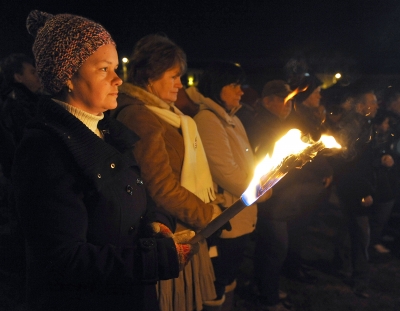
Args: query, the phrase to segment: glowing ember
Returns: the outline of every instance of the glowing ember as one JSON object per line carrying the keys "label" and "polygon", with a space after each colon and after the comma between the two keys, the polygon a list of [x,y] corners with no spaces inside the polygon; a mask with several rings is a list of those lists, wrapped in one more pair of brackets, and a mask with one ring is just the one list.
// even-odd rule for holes
{"label": "glowing ember", "polygon": [[275,143],[274,150],[272,156],[267,155],[256,167],[253,178],[245,192],[242,194],[241,198],[245,203],[248,206],[255,202],[258,198],[271,188],[282,178],[287,174],[290,169],[298,166],[302,166],[314,157],[315,157],[318,152],[326,148],[341,148],[341,147],[332,136],[323,135],[319,141],[313,144],[306,143],[301,140],[301,132],[296,129],[291,129],[288,133]]}

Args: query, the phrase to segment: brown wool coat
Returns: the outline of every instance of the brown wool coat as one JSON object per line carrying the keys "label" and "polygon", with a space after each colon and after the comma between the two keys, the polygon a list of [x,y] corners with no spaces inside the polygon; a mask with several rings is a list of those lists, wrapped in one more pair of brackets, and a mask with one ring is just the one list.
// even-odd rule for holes
{"label": "brown wool coat", "polygon": [[200,229],[210,222],[213,212],[213,204],[206,204],[195,195],[180,185],[180,178],[184,155],[184,143],[180,130],[162,120],[146,107],[144,103],[158,107],[158,103],[146,95],[146,91],[126,82],[121,86],[118,101],[118,106],[111,114],[131,129],[140,137],[140,141],[135,144],[134,153],[140,167],[142,176],[150,195],[160,208],[177,218],[178,224],[176,231],[180,231],[187,227],[195,229]]}

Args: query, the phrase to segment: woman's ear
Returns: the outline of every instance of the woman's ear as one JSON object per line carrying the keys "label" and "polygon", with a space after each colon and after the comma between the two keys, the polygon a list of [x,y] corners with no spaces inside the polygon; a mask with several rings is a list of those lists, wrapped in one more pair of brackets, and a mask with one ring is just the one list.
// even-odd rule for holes
{"label": "woman's ear", "polygon": [[22,83],[23,82],[22,77],[22,75],[18,73],[14,73],[14,78],[15,82],[20,83]]}
{"label": "woman's ear", "polygon": [[263,106],[266,108],[269,108],[270,106],[270,101],[268,97],[269,96],[264,96],[266,97],[263,97],[261,101]]}
{"label": "woman's ear", "polygon": [[67,80],[66,84],[68,91],[68,93],[71,93],[73,90],[73,84],[71,80],[69,80],[71,79]]}
{"label": "woman's ear", "polygon": [[146,85],[146,90],[151,93],[153,93],[153,89],[152,88],[153,84],[151,80],[149,79]]}

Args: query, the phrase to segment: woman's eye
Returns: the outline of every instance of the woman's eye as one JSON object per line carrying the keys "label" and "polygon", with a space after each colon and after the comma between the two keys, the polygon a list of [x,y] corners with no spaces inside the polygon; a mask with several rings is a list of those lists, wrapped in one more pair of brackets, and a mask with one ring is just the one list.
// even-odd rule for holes
{"label": "woman's eye", "polygon": [[102,67],[104,68],[101,68],[102,71],[107,72],[107,67]]}

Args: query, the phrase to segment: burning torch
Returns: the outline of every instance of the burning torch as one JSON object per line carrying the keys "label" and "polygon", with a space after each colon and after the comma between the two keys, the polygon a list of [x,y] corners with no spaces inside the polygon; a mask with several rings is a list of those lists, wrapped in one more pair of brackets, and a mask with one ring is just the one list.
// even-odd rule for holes
{"label": "burning torch", "polygon": [[342,148],[332,136],[322,135],[319,141],[310,144],[302,141],[300,131],[296,129],[292,129],[275,144],[274,151],[271,157],[268,154],[261,163],[256,168],[254,176],[248,187],[238,200],[232,205],[225,210],[192,238],[191,243],[196,243],[205,238],[210,236],[232,218],[246,207],[251,205],[277,183],[293,168],[300,168],[315,157],[318,152],[326,148]]}

